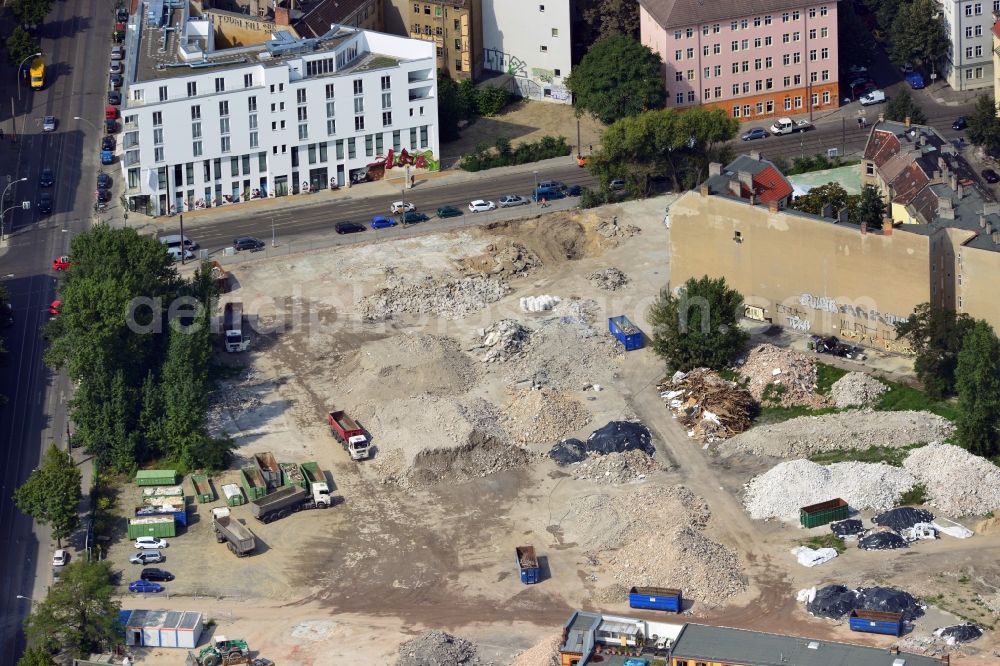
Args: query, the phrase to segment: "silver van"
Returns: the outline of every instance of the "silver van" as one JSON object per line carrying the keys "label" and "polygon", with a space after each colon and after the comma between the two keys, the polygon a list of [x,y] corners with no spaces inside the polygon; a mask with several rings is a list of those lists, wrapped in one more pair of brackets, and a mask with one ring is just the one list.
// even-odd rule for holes
{"label": "silver van", "polygon": [[[169,255],[173,261],[180,261],[182,257],[182,251],[180,245],[174,245],[172,246],[168,246],[167,249]],[[183,258],[186,260],[191,260],[195,259],[195,254],[189,249],[183,249]]]}
{"label": "silver van", "polygon": [[183,243],[188,250],[194,250],[199,248],[198,244],[186,236],[176,235],[167,235],[159,238],[159,241],[163,244],[169,247],[179,247]]}

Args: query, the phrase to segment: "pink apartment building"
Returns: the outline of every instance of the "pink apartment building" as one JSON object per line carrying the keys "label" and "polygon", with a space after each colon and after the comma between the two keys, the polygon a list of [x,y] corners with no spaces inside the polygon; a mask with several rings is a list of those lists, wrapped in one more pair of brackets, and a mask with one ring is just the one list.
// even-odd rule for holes
{"label": "pink apartment building", "polygon": [[668,107],[680,109],[696,105],[719,107],[741,121],[808,112],[838,106],[837,0],[640,0],[641,41],[661,56],[665,64],[665,83]]}

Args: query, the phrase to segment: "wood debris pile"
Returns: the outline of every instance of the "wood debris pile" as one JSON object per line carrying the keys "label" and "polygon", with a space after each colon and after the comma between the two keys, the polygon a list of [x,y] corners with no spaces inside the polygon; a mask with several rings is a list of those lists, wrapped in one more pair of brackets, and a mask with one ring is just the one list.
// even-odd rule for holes
{"label": "wood debris pile", "polygon": [[720,441],[750,429],[756,404],[750,393],[733,382],[724,379],[708,368],[698,368],[686,373],[678,372],[670,379],[658,385],[661,396],[679,421],[688,429],[688,436],[698,441],[709,442]]}

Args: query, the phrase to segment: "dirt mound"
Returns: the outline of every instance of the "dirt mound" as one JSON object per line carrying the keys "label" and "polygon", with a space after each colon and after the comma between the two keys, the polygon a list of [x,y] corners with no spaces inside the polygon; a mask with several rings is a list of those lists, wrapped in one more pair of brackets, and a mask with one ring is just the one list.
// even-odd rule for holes
{"label": "dirt mound", "polygon": [[559,662],[559,648],[562,642],[560,634],[554,634],[545,638],[530,648],[518,654],[510,666],[558,666]]}
{"label": "dirt mound", "polygon": [[547,387],[563,390],[580,390],[590,384],[608,384],[616,371],[619,359],[623,358],[624,348],[606,331],[601,333],[580,319],[570,316],[560,316],[543,320],[523,347],[521,355],[513,359],[503,367],[506,375],[511,382],[529,382],[536,387]]}
{"label": "dirt mound", "polygon": [[368,343],[343,365],[342,376],[349,377],[355,393],[362,396],[377,396],[379,401],[396,400],[428,393],[439,395],[462,395],[477,383],[479,366],[465,353],[453,338],[419,333],[398,335]]}
{"label": "dirt mound", "polygon": [[460,265],[466,272],[473,273],[499,274],[508,276],[512,276],[532,271],[542,266],[542,261],[536,254],[521,243],[508,239],[500,239],[496,242],[489,244],[481,254],[465,258],[460,261]]}
{"label": "dirt mound", "polygon": [[583,461],[569,468],[575,479],[588,480],[598,484],[620,484],[644,480],[646,476],[662,469],[659,463],[652,457],[642,450],[631,449],[623,452],[614,452],[604,455],[592,453]]}
{"label": "dirt mound", "polygon": [[399,658],[395,666],[492,666],[492,662],[484,662],[479,658],[477,646],[468,640],[440,631],[428,631],[402,644],[399,649]]}
{"label": "dirt mound", "polygon": [[429,315],[447,319],[459,319],[483,309],[491,303],[498,301],[508,293],[509,288],[500,278],[479,274],[458,278],[445,275],[402,276],[388,270],[384,283],[373,293],[363,297],[358,302],[358,310],[363,319],[371,322],[388,320],[404,313]]}
{"label": "dirt mound", "polygon": [[411,484],[426,485],[442,482],[455,483],[482,477],[505,470],[527,466],[533,456],[531,452],[516,445],[479,432],[472,432],[467,443],[459,447],[427,449],[417,454],[407,478]]}
{"label": "dirt mound", "polygon": [[552,443],[564,436],[586,425],[591,419],[589,412],[581,403],[556,391],[544,388],[540,390],[524,389],[514,392],[502,412],[502,425],[515,441],[522,444],[543,443]]}
{"label": "dirt mound", "polygon": [[744,361],[737,369],[738,373],[749,380],[748,389],[755,399],[764,404],[785,406],[804,405],[812,407],[821,407],[829,404],[829,400],[815,392],[817,377],[816,360],[812,357],[764,343],[752,348]]}
{"label": "dirt mound", "polygon": [[[581,221],[581,214],[574,211],[551,213],[543,218],[515,221],[497,222],[481,228],[480,232],[492,238],[498,235],[510,237],[545,264],[552,264],[569,260],[574,260],[594,254],[597,249],[597,238],[585,226]],[[496,244],[501,247],[502,242]]]}

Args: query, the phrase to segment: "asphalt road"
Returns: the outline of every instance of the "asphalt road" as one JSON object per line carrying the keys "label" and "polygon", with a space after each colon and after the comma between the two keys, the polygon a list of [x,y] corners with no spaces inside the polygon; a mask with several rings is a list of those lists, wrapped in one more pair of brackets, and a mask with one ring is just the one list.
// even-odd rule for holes
{"label": "asphalt road", "polygon": [[[16,325],[4,331],[10,362],[0,369],[0,390],[10,400],[0,413],[0,442],[3,448],[0,475],[0,615],[0,666],[12,666],[23,648],[22,621],[33,602],[16,598],[18,594],[35,599],[42,597],[51,578],[48,530],[33,531],[33,523],[16,510],[10,496],[37,465],[41,451],[53,441],[65,446],[65,407],[69,386],[65,377],[48,372],[41,359],[45,347],[39,331],[48,318],[47,307],[56,296],[56,279],[50,268],[52,259],[67,250],[70,238],[88,225],[95,186],[106,74],[104,51],[109,50],[112,27],[109,1],[76,0],[56,3],[40,30],[41,46],[47,65],[45,89],[33,93],[22,80],[17,120],[18,142],[10,143],[11,121],[8,110],[0,116],[6,137],[0,148],[0,188],[7,185],[7,177],[29,179],[10,189],[13,195],[5,207],[27,200],[32,203],[31,211],[15,210],[7,215],[8,246],[0,256],[0,274],[10,292]],[[40,217],[35,208],[39,193],[38,176],[44,166],[55,170],[53,213]],[[6,66],[0,72],[0,97],[6,105],[12,97],[17,105],[17,77],[14,68]],[[54,133],[41,133],[41,120],[46,115],[55,115],[59,123]],[[72,119],[75,115],[93,120],[93,127]]]}

